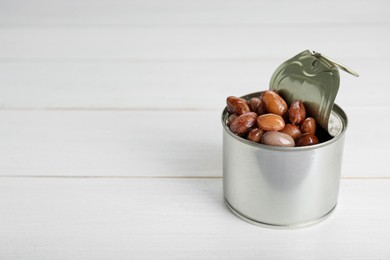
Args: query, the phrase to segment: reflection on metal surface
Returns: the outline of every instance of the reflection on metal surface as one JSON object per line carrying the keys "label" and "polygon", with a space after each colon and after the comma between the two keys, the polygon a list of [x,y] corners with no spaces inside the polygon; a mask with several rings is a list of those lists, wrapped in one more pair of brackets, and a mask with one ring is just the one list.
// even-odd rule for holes
{"label": "reflection on metal surface", "polygon": [[344,65],[339,62],[335,61],[335,60],[328,57],[320,53],[314,51],[312,52],[314,56],[325,59],[329,62],[332,63],[339,68],[352,75],[356,77],[359,77],[359,74],[355,71],[348,67]]}
{"label": "reflection on metal surface", "polygon": [[336,113],[332,112],[329,119],[328,129],[328,133],[333,137],[338,135],[343,129],[343,123],[341,119]]}
{"label": "reflection on metal surface", "polygon": [[[338,68],[342,69],[355,76],[359,76],[356,72],[349,68],[319,53],[307,50],[302,52],[280,65],[273,74],[270,83],[270,89],[275,90],[290,104],[297,99],[301,100],[305,105],[308,115],[315,118],[318,124],[329,131],[328,125],[331,115],[332,108],[339,89],[340,78]],[[332,133],[335,131],[333,128]]]}

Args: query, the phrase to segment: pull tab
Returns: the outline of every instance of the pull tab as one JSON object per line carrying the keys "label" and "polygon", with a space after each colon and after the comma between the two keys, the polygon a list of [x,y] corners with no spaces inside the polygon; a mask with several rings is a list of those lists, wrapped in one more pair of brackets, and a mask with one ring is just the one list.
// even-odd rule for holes
{"label": "pull tab", "polygon": [[338,62],[328,57],[323,55],[323,54],[313,51],[312,50],[312,54],[316,57],[324,59],[333,64],[337,67],[352,75],[356,77],[359,77],[359,74],[353,70]]}

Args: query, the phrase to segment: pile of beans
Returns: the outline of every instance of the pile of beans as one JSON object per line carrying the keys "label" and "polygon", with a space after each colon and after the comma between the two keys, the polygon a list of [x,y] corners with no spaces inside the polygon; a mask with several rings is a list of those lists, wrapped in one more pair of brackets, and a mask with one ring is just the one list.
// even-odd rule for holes
{"label": "pile of beans", "polygon": [[272,90],[262,92],[261,96],[252,98],[248,100],[242,98],[231,96],[227,97],[227,108],[229,113],[228,124],[230,130],[235,134],[254,142],[269,145],[287,147],[313,145],[319,143],[318,139],[315,135],[316,129],[316,122],[314,118],[310,117],[306,117],[306,108],[300,100],[296,100],[288,107],[284,99]]}

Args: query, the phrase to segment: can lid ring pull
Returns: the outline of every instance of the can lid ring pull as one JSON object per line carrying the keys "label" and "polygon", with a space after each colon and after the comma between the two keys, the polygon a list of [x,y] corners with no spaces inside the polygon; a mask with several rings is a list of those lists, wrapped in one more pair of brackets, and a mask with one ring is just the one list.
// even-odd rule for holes
{"label": "can lid ring pull", "polygon": [[312,52],[312,53],[315,57],[322,58],[333,64],[337,67],[352,75],[356,77],[359,77],[359,74],[355,71],[340,63],[320,53],[313,51]]}

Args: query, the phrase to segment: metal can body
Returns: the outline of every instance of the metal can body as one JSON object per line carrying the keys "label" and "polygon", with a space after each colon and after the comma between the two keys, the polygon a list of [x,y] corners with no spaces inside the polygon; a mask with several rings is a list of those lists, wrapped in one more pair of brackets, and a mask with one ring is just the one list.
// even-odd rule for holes
{"label": "metal can body", "polygon": [[341,172],[343,148],[347,123],[347,118],[343,110],[335,104],[332,113],[340,127],[339,133],[330,140],[316,145],[303,147],[277,147],[264,145],[251,142],[235,135],[228,129],[227,122],[228,113],[225,108],[222,116],[223,128],[223,182],[224,196],[228,206],[234,213],[243,219],[254,224],[277,228],[293,228],[310,225],[319,222],[332,212],[337,203]]}

